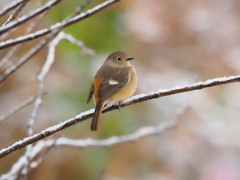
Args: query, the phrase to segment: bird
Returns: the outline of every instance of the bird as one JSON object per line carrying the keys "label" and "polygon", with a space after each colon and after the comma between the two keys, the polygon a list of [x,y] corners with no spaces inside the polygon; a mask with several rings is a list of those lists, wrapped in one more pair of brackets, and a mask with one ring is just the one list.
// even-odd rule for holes
{"label": "bird", "polygon": [[119,103],[119,108],[122,101],[127,98],[131,97],[134,94],[137,87],[137,74],[135,69],[130,62],[135,58],[127,56],[129,55],[122,51],[115,51],[110,54],[99,69],[94,77],[87,100],[88,104],[94,96],[94,101],[96,105],[90,127],[91,131],[97,131],[99,127],[101,117],[104,106],[108,103],[114,104],[115,103]]}

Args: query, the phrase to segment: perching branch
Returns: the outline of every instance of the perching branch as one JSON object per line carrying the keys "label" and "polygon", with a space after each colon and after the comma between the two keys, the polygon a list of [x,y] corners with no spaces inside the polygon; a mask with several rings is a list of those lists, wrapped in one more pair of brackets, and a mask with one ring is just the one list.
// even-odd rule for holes
{"label": "perching branch", "polygon": [[[229,83],[238,82],[240,81],[240,75],[236,75],[238,76],[233,76],[211,79],[204,82],[198,82],[190,85],[180,86],[171,89],[163,90],[159,90],[155,92],[152,92],[148,94],[142,94],[134,96],[133,97],[126,100],[122,103],[122,107],[142,102],[147,101],[161,97],[182,93],[190,91],[198,90],[209,87],[221,85]],[[92,109],[81,113],[75,117],[58,124],[50,127],[40,132],[17,142],[8,147],[1,150],[0,153],[0,158],[1,158],[9,154],[26,146],[51,135],[57,132],[74,125],[75,124],[83,121],[93,116],[94,110],[95,109]],[[114,105],[106,108],[103,111],[103,113],[114,110],[118,109],[118,106]]]}
{"label": "perching branch", "polygon": [[57,23],[51,26],[50,28],[46,29],[42,29],[34,33],[29,34],[24,36],[19,37],[15,39],[11,39],[3,42],[0,42],[0,49],[3,49],[20,43],[35,39],[50,33],[54,31],[56,31],[56,29],[60,30],[65,27],[69,26],[75,23],[85,19],[95,14],[109,6],[121,0],[108,0],[103,3],[98,5],[93,8],[88,10],[84,13],[82,13],[71,18],[67,20],[62,21],[61,23]]}

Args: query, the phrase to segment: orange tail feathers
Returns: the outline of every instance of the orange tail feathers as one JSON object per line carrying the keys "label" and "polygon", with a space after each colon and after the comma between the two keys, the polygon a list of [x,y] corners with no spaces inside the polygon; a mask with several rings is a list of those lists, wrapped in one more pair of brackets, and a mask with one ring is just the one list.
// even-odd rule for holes
{"label": "orange tail feathers", "polygon": [[101,103],[101,104],[98,103],[95,108],[95,113],[94,111],[93,119],[91,123],[91,131],[97,131],[100,123],[100,119],[104,105],[105,105],[105,103]]}

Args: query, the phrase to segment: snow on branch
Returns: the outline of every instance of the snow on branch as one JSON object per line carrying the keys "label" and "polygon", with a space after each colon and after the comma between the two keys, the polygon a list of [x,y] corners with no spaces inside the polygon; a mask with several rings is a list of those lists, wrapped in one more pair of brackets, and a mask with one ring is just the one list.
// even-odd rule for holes
{"label": "snow on branch", "polygon": [[60,36],[62,39],[72,43],[76,45],[80,48],[82,54],[87,55],[93,55],[95,54],[94,50],[87,48],[83,42],[78,40],[71,35],[63,32],[62,33],[61,31]]}
{"label": "snow on branch", "polygon": [[33,125],[35,121],[37,114],[38,111],[42,103],[42,98],[44,86],[44,80],[48,72],[54,61],[55,51],[55,47],[58,43],[60,41],[55,41],[59,39],[57,35],[57,37],[49,43],[49,49],[47,57],[45,62],[40,72],[37,77],[38,87],[37,96],[35,100],[33,109],[31,115],[31,116],[28,122],[28,134],[30,137],[33,133]]}
{"label": "snow on branch", "polygon": [[[133,97],[126,100],[122,103],[122,107],[137,103],[138,103],[165,96],[182,93],[190,91],[198,90],[209,87],[221,85],[229,83],[238,82],[240,81],[240,75],[236,75],[238,76],[233,76],[211,79],[210,79],[204,82],[198,82],[190,85],[180,86],[170,89],[162,90],[162,89],[155,92],[151,92],[148,94],[142,94],[134,96]],[[93,116],[94,110],[95,109],[92,109],[81,113],[75,117],[67,120],[58,124],[54,126],[52,126],[40,132],[29,137],[24,138],[24,139],[16,142],[10,146],[1,150],[0,151],[0,158],[1,158],[15,151],[27,146],[28,145],[38,141],[55,133],[62,130],[74,125],[75,124],[83,121]],[[114,110],[118,109],[118,106],[114,105],[106,108],[103,111],[103,113]]]}
{"label": "snow on branch", "polygon": [[13,165],[11,170],[7,173],[2,175],[1,178],[4,179],[15,177],[19,172],[25,165],[25,161],[29,161],[30,163],[28,167],[32,169],[35,168],[40,164],[42,159],[38,159],[34,161],[32,161],[38,157],[42,157],[39,155],[46,150],[48,150],[54,147],[61,147],[65,146],[77,148],[101,147],[108,147],[123,143],[134,142],[140,139],[141,138],[158,134],[160,134],[166,131],[175,127],[177,122],[178,116],[177,116],[176,120],[171,121],[162,123],[156,126],[152,126],[140,128],[140,129],[130,134],[122,136],[112,136],[112,137],[100,140],[90,139],[91,138],[83,139],[71,139],[63,137],[62,137],[55,139],[50,139],[43,141],[43,140],[38,142],[32,149],[29,155],[27,160],[25,156],[20,157],[20,159]]}
{"label": "snow on branch", "polygon": [[[44,93],[44,81],[50,69],[54,62],[56,46],[58,45],[61,40],[66,40],[70,42],[79,46],[83,54],[93,55],[94,54],[93,50],[90,49],[85,46],[83,42],[76,39],[72,36],[63,32],[60,32],[49,44],[48,53],[45,62],[42,67],[40,72],[37,77],[38,87],[37,93],[35,97],[33,97],[25,103],[11,111],[10,115],[11,115],[24,106],[32,102],[34,102],[33,111],[32,109],[31,115],[28,121],[28,136],[31,136],[33,133],[33,125],[34,125],[37,114],[42,103],[42,97]],[[33,157],[31,152],[35,152],[35,146],[29,145],[31,146],[27,146],[27,149],[25,153],[13,167],[13,168],[9,173],[12,175],[9,177],[14,177],[14,175],[17,175],[21,170],[22,175],[26,175],[32,167],[30,165]],[[20,166],[16,165],[19,164],[22,166],[19,168],[15,168]],[[35,167],[37,163],[35,161]],[[5,118],[6,116],[2,117]],[[14,171],[14,173],[11,172]]]}
{"label": "snow on branch", "polygon": [[57,30],[60,30],[65,27],[69,26],[73,24],[89,17],[95,14],[109,6],[121,0],[108,0],[90,9],[85,12],[75,16],[69,19],[65,20],[60,23],[57,23],[51,26],[50,28],[46,29],[42,29],[34,33],[29,34],[24,36],[19,37],[15,39],[11,39],[6,41],[0,42],[0,49],[3,49],[20,43],[35,39],[50,33]]}
{"label": "snow on branch", "polygon": [[[31,49],[21,58],[14,64],[12,65],[7,69],[4,72],[0,77],[0,83],[4,81],[5,79],[19,68],[25,63],[33,56],[37,53],[58,33],[58,31],[55,31],[50,34],[45,38],[40,41],[36,46]],[[93,55],[94,53],[94,51],[93,50],[86,47],[82,41],[77,40],[72,36],[68,34],[61,32],[59,37],[62,39],[64,39],[80,47],[83,54]]]}
{"label": "snow on branch", "polygon": [[25,0],[17,0],[13,2],[12,2],[5,6],[4,6],[2,10],[0,10],[0,17],[4,15],[9,12],[9,11],[13,9],[24,1]]}
{"label": "snow on branch", "polygon": [[48,44],[48,42],[58,33],[55,29],[55,32],[53,32],[43,39],[37,44],[32,48],[22,57],[14,64],[12,65],[7,69],[6,69],[0,77],[0,83],[2,82],[20,67],[24,64],[32,57],[36,54],[44,47]]}
{"label": "snow on branch", "polygon": [[[10,67],[12,64],[14,67],[13,63],[11,63],[10,59],[12,58],[10,57],[14,55],[16,50],[18,50],[18,49],[21,45],[22,44],[18,44],[18,45],[11,47],[7,52],[2,58],[0,61],[0,69],[2,66],[2,69],[5,69],[4,66],[6,67]],[[42,14],[38,16],[35,21],[32,21],[28,26],[26,30],[26,33],[30,33],[35,27],[38,23],[38,20],[45,14]],[[16,55],[14,58],[16,59]]]}
{"label": "snow on branch", "polygon": [[58,45],[60,41],[65,39],[79,46],[84,54],[88,54],[93,55],[93,50],[90,49],[85,46],[83,42],[76,39],[72,36],[63,32],[61,32],[49,43],[49,47],[47,57],[45,62],[38,76],[37,75],[38,89],[37,96],[35,100],[34,107],[30,118],[28,122],[28,134],[29,136],[33,134],[33,125],[35,121],[37,114],[38,110],[42,103],[42,98],[44,87],[44,80],[52,65],[54,63],[56,46]]}
{"label": "snow on branch", "polygon": [[20,13],[23,9],[28,3],[30,0],[23,0],[16,10],[7,20],[2,26],[4,26],[10,22],[16,19],[16,18]]}
{"label": "snow on branch", "polygon": [[8,23],[4,25],[0,28],[0,35],[1,35],[6,32],[15,27],[26,22],[31,19],[44,12],[60,2],[62,0],[53,0],[48,2],[43,6],[38,8],[34,11],[29,14],[30,15],[24,16],[23,16],[19,18],[14,21]]}

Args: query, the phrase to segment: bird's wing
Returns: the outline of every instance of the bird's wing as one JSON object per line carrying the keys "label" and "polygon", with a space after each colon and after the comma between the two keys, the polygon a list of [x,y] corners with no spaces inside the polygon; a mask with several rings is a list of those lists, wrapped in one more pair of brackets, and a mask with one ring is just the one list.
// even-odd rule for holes
{"label": "bird's wing", "polygon": [[94,86],[92,82],[92,85],[87,99],[86,103],[89,103],[92,98],[94,91]]}
{"label": "bird's wing", "polygon": [[102,102],[106,101],[107,100],[114,95],[120,91],[129,81],[129,76],[128,69],[115,69],[115,70],[110,73],[112,74],[109,74],[108,78],[104,79],[101,84],[98,91],[99,100]]}

